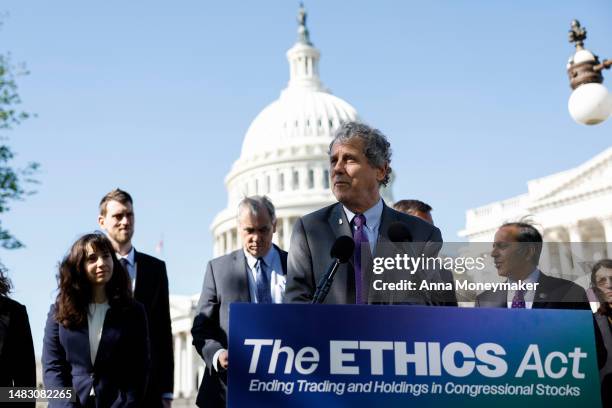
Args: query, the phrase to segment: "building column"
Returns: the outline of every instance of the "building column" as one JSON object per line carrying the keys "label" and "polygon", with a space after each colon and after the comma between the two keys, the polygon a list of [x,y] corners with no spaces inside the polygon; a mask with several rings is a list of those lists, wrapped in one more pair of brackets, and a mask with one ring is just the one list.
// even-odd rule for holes
{"label": "building column", "polygon": [[582,271],[583,272],[581,263],[585,262],[585,257],[581,233],[578,221],[567,226],[568,231],[574,270],[579,274],[582,275]]}
{"label": "building column", "polygon": [[283,225],[278,223],[281,222],[282,224],[282,218],[279,219],[277,216],[277,226],[276,231],[273,235],[272,240],[273,244],[277,245],[282,247],[282,238],[284,234],[283,227]]}
{"label": "building column", "polygon": [[314,188],[317,192],[318,191],[324,190],[324,171],[321,167],[317,166],[318,167],[313,168],[314,172]]}
{"label": "building column", "polygon": [[288,251],[290,243],[291,234],[290,227],[290,217],[287,216],[282,219],[283,227],[283,250]]}
{"label": "building column", "polygon": [[612,259],[612,215],[608,215],[610,216],[600,219],[600,221],[604,230],[604,239],[606,247],[606,255],[608,259]]}
{"label": "building column", "polygon": [[225,243],[226,243],[224,252],[222,253],[226,254],[232,251],[233,249],[233,245],[232,238],[231,229],[225,232]]}
{"label": "building column", "polygon": [[185,396],[189,397],[194,394],[194,384],[196,380],[194,374],[194,356],[193,354],[194,348],[192,344],[192,336],[188,333],[186,335],[186,357],[187,363],[185,369],[185,377],[186,381],[185,388]]}
{"label": "building column", "polygon": [[549,250],[550,253],[555,252],[557,253],[559,264],[559,277],[570,277],[573,273],[572,259],[572,255],[570,249],[570,244],[565,240],[569,239],[565,237],[568,236],[564,233],[565,227],[560,227],[552,230],[550,236],[552,241],[555,243],[551,244],[556,246],[556,251]]}
{"label": "building column", "polygon": [[[542,252],[540,256],[539,267],[542,271],[545,271],[545,273],[549,273],[552,269],[553,265],[551,257],[551,253],[550,246],[554,244],[547,241],[549,240],[545,238],[542,247]],[[545,231],[540,231],[542,236],[542,237],[546,237]]]}
{"label": "building column", "polygon": [[309,190],[308,185],[308,170],[305,166],[301,165],[297,170],[299,175],[298,189],[301,191],[307,191]]}
{"label": "building column", "polygon": [[175,394],[175,398],[181,396],[181,390],[180,386],[181,382],[181,376],[182,368],[180,356],[181,354],[181,334],[177,332],[174,336],[174,364],[175,362],[174,373]]}

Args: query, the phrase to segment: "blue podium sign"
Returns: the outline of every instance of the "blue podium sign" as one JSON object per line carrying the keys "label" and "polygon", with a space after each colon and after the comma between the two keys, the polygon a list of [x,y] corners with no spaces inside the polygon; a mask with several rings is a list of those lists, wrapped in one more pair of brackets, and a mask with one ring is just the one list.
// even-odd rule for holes
{"label": "blue podium sign", "polygon": [[258,407],[455,407],[514,407],[519,406],[556,407],[601,407],[592,315],[587,311],[484,309],[408,306],[326,305],[265,305],[236,303],[230,306],[230,325],[228,387],[228,404],[229,408]]}

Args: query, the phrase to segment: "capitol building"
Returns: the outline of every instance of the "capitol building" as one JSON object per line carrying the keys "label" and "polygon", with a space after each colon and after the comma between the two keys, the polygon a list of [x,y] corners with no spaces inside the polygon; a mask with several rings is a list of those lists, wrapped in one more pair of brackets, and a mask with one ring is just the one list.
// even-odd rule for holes
{"label": "capitol building", "polygon": [[588,276],[591,266],[599,259],[612,257],[612,146],[577,167],[527,182],[527,193],[466,211],[466,227],[458,234],[473,242],[492,242],[495,233],[499,226],[506,222],[527,220],[539,229],[542,234],[544,242],[540,268],[543,272],[575,281],[588,289]]}
{"label": "capitol building", "polygon": [[[228,196],[226,207],[217,214],[211,225],[214,258],[242,247],[236,225],[237,205],[244,196],[267,195],[276,206],[277,226],[274,243],[288,251],[293,224],[297,218],[335,202],[330,186],[328,150],[333,133],[344,121],[360,121],[360,116],[351,104],[334,95],[324,85],[319,74],[320,53],[310,40],[304,8],[299,8],[297,41],[286,53],[289,65],[289,82],[277,99],[263,109],[250,124],[242,142],[241,152],[224,179]],[[546,243],[542,256],[541,268],[544,272],[574,280],[586,287],[585,274],[594,261],[603,257],[612,257],[612,146],[578,167],[527,182],[527,193],[466,211],[465,228],[458,234],[470,242],[491,242],[498,227],[505,222],[527,219],[540,229]],[[190,296],[170,295],[170,301],[175,360],[175,407],[193,406],[204,370],[204,363],[192,345],[191,328],[200,292]],[[394,202],[391,191],[392,179],[388,187],[380,191],[387,204]]]}
{"label": "capitol building", "polygon": [[[328,148],[335,130],[345,121],[359,121],[360,117],[352,105],[331,93],[322,83],[319,73],[320,51],[312,44],[306,22],[306,13],[301,6],[298,16],[298,40],[286,53],[289,64],[289,82],[278,98],[262,110],[251,123],[243,139],[240,156],[233,164],[225,179],[228,198],[226,207],[217,214],[211,225],[214,241],[213,255],[217,257],[242,247],[237,229],[236,220],[238,204],[243,197],[253,195],[267,195],[275,205],[277,218],[277,227],[274,241],[279,247],[288,250],[293,224],[299,217],[336,202],[330,188]],[[192,406],[204,371],[203,361],[194,349],[190,332],[195,310],[199,297],[198,293],[191,296],[171,295],[170,300],[175,359],[175,393],[176,403]],[[388,186],[380,191],[387,204],[392,202],[391,181]]]}

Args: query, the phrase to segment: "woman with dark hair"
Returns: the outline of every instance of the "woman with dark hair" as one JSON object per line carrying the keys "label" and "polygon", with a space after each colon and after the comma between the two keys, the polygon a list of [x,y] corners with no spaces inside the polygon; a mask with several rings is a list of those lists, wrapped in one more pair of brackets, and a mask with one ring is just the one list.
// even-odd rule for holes
{"label": "woman with dark hair", "polygon": [[[0,263],[0,387],[36,387],[36,373],[34,349],[27,311],[24,306],[8,297],[11,287],[10,281],[6,275]],[[36,403],[4,403],[1,407],[20,407],[25,408],[34,407]]]}
{"label": "woman with dark hair", "polygon": [[141,405],[149,368],[149,345],[145,312],[143,306],[132,299],[129,276],[117,259],[110,242],[102,233],[86,234],[75,242],[59,267],[59,291],[55,304],[51,306],[46,325],[42,359],[45,388],[74,387],[76,395],[76,402],[50,400],[49,407],[137,407]]}
{"label": "woman with dark hair", "polygon": [[599,261],[593,266],[591,276],[591,285],[601,305],[595,314],[595,319],[602,338],[607,356],[604,366],[600,368],[600,375],[602,390],[602,398],[603,406],[612,406],[612,259],[604,259]]}

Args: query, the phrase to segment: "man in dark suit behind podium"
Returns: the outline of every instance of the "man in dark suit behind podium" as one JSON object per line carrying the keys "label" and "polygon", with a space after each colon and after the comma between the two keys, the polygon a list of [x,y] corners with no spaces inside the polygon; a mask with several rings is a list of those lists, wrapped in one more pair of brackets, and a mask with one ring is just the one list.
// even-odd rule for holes
{"label": "man in dark suit behind podium", "polygon": [[398,212],[386,205],[380,195],[379,189],[388,183],[391,172],[390,163],[391,153],[390,144],[381,132],[361,123],[347,122],[338,129],[330,145],[330,174],[333,194],[339,202],[304,216],[297,220],[293,229],[288,264],[287,288],[285,302],[311,302],[318,283],[333,260],[330,255],[330,249],[337,238],[343,235],[353,237],[357,245],[354,258],[351,262],[341,265],[325,302],[338,304],[365,303],[401,303],[393,299],[374,299],[376,295],[372,289],[372,274],[365,259],[361,259],[362,253],[379,256],[392,246],[387,232],[391,225],[398,222],[403,225],[418,254],[422,252],[429,256],[437,256],[442,240],[440,229],[416,217]]}
{"label": "man in dark suit behind podium", "polygon": [[148,322],[151,358],[151,370],[143,407],[152,408],[162,407],[169,408],[173,398],[174,360],[169,302],[168,278],[165,263],[159,259],[137,251],[133,247],[131,241],[134,231],[134,220],[133,201],[129,193],[119,189],[115,189],[104,196],[100,202],[98,222],[100,227],[105,231],[115,250],[118,258],[130,276],[135,299],[145,307]]}
{"label": "man in dark suit behind podium", "polygon": [[254,196],[244,198],[239,205],[238,224],[238,232],[241,238],[243,248],[212,260],[208,263],[204,278],[203,287],[192,329],[193,343],[197,351],[202,357],[206,365],[204,376],[198,394],[196,404],[200,407],[222,408],[226,405],[228,357],[229,305],[233,302],[272,303],[282,303],[284,293],[287,264],[287,253],[271,243],[276,226],[275,208],[266,196]]}
{"label": "man in dark suit behind podium", "polygon": [[493,248],[491,255],[500,276],[505,277],[511,282],[521,281],[531,283],[537,283],[536,290],[514,291],[500,290],[496,291],[490,290],[477,295],[476,307],[482,307],[564,309],[590,309],[585,290],[577,284],[567,280],[546,275],[539,269],[538,265],[543,243],[542,235],[534,226],[523,222],[515,222],[502,225],[495,234]]}

